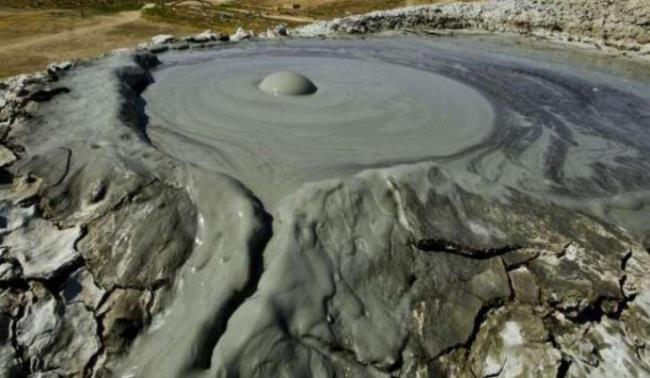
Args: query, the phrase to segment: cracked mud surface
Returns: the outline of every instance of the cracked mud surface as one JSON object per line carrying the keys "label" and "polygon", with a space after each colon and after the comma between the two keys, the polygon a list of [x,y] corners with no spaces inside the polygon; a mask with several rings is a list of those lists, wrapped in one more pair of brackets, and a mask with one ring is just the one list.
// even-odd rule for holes
{"label": "cracked mud surface", "polygon": [[[52,66],[48,73],[16,78],[0,85],[0,120],[4,148],[0,149],[2,209],[0,269],[0,377],[70,377],[307,376],[430,377],[609,376],[641,377],[650,375],[650,257],[649,248],[650,157],[650,82],[645,63],[611,58],[579,50],[557,51],[553,45],[512,37],[432,37],[395,35],[369,39],[257,41],[233,45],[214,41],[213,48],[155,54],[145,51],[120,53],[75,67]],[[245,84],[286,63],[308,70],[336,95],[352,77],[359,88],[347,91],[349,101],[367,110],[353,122],[348,104],[322,98],[326,110],[339,117],[327,127],[326,115],[312,119],[307,134],[298,133],[304,114],[274,111],[266,97],[256,97]],[[423,122],[400,140],[399,132],[391,136],[401,106],[422,104],[409,109],[410,121],[431,118],[464,95],[474,99],[466,113],[449,132],[440,132],[436,122]],[[413,82],[413,71],[456,93],[427,97],[422,84]],[[270,107],[263,120],[225,106],[243,98],[254,108]],[[343,151],[311,139],[315,134],[325,141],[338,138],[351,147]],[[383,84],[395,90],[368,102],[369,87],[381,89]],[[183,42],[151,46],[150,51],[187,48]],[[468,129],[464,123],[477,114],[485,117]],[[285,124],[292,131],[271,140]],[[454,139],[467,129],[475,138]],[[319,68],[315,56],[329,63]]]}

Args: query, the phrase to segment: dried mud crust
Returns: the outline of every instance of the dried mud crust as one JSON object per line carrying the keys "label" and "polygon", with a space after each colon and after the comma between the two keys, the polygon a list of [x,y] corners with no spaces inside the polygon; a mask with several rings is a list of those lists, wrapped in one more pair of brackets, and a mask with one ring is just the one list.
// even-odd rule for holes
{"label": "dried mud crust", "polygon": [[[78,130],[56,141],[52,138],[58,131],[40,123],[38,107],[64,94],[75,96],[79,88],[71,90],[58,81],[73,65],[69,63],[51,66],[47,72],[29,76],[21,76],[3,83],[3,133],[5,161],[3,169],[1,288],[3,322],[2,376],[23,376],[29,374],[48,376],[93,376],[97,361],[122,352],[151,318],[151,310],[157,291],[171,282],[175,271],[183,264],[192,247],[197,218],[194,206],[186,193],[177,182],[140,166],[124,154],[156,155],[156,151],[146,145],[142,131],[137,129],[138,115],[130,109],[147,77],[147,63],[141,61],[113,72],[109,80],[113,92],[123,94],[122,101],[105,101],[108,111],[119,115],[111,119],[94,118],[96,131]],[[106,146],[112,139],[98,136],[110,134],[125,148],[119,151]],[[173,172],[173,162],[162,162],[160,169]]]}

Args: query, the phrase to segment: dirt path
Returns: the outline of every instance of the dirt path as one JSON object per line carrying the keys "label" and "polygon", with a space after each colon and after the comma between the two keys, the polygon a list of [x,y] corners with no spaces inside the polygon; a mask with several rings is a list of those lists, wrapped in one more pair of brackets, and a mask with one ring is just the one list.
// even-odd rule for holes
{"label": "dirt path", "polygon": [[[261,17],[274,20],[301,23],[309,23],[314,22],[319,20],[314,18],[303,16],[296,16],[292,15],[275,13],[262,11],[263,12],[256,13]],[[230,12],[244,14],[248,14],[252,12],[250,10],[235,8],[225,8]]]}
{"label": "dirt path", "polygon": [[280,21],[284,21],[302,23],[309,23],[319,21],[315,18],[306,17],[302,16],[295,16],[278,14],[268,13],[262,13],[261,15],[266,18]]}

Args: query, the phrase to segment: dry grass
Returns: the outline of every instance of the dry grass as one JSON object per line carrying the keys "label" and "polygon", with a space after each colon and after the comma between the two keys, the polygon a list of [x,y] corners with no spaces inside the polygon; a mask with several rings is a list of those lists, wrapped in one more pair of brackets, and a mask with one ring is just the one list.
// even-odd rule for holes
{"label": "dry grass", "polygon": [[200,30],[189,26],[164,23],[156,23],[140,19],[139,12],[125,12],[81,18],[77,11],[5,11],[0,10],[0,77],[41,70],[50,62],[73,59],[93,57],[117,48],[130,47],[155,35],[170,33],[179,35],[195,33]]}

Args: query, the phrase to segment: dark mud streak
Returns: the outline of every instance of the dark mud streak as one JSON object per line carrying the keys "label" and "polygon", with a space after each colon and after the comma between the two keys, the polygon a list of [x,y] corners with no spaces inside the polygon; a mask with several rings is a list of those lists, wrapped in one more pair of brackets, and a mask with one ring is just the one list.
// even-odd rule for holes
{"label": "dark mud streak", "polygon": [[[98,363],[100,358],[104,353],[106,347],[102,337],[101,337],[104,332],[103,320],[103,316],[98,316],[94,310],[93,312],[93,317],[94,317],[97,329],[97,337],[99,341],[99,347],[96,353],[89,360],[84,368],[83,375],[84,378],[89,378],[94,376],[96,367]],[[105,301],[109,296],[108,292],[101,301]]]}
{"label": "dark mud streak", "polygon": [[522,248],[521,246],[502,246],[490,248],[483,248],[483,249],[465,245],[450,240],[442,239],[422,239],[415,242],[415,248],[422,251],[429,252],[437,252],[453,254],[474,259],[488,259],[502,255],[506,253],[518,250]]}
{"label": "dark mud streak", "polygon": [[124,100],[120,107],[120,119],[124,124],[137,132],[144,142],[151,145],[151,141],[146,133],[146,127],[148,123],[148,118],[144,110],[146,105],[145,100],[140,96],[148,86],[154,83],[154,79],[151,73],[152,69],[161,63],[155,55],[148,53],[139,53],[132,57],[137,66],[128,66],[117,69],[115,74],[120,83],[120,88],[121,96]]}
{"label": "dark mud streak", "polygon": [[70,170],[72,157],[72,151],[68,148],[64,147],[60,147],[61,150],[65,151],[66,155],[65,169],[60,178],[49,188],[50,190],[55,187],[63,183],[65,179],[68,175]]}
{"label": "dark mud streak", "polygon": [[[449,58],[464,70],[449,64],[439,69],[441,73],[476,88],[490,100],[498,111],[493,134],[482,144],[472,149],[476,154],[468,165],[471,172],[480,173],[479,165],[491,153],[501,149],[511,160],[517,160],[526,149],[540,138],[544,129],[550,130],[555,134],[549,150],[545,154],[546,163],[545,176],[557,183],[567,185],[564,189],[556,188],[559,194],[584,195],[586,189],[589,194],[608,195],[621,189],[642,188],[650,184],[650,177],[637,174],[644,166],[636,158],[626,160],[633,168],[621,162],[615,171],[608,165],[601,164],[600,169],[594,169],[594,177],[586,180],[564,182],[562,171],[570,147],[578,145],[573,136],[572,126],[581,131],[588,131],[598,136],[632,146],[640,151],[646,151],[650,149],[643,137],[644,130],[638,126],[644,123],[637,121],[648,117],[644,99],[608,86],[599,86],[597,96],[589,83],[570,74],[560,75],[544,69],[534,69],[504,64],[487,64],[475,61]],[[522,130],[514,116],[519,116],[531,122],[530,127]],[[527,93],[539,93],[536,97],[526,96]],[[493,77],[504,77],[504,80],[495,81]],[[556,115],[561,113],[566,119]]]}
{"label": "dark mud streak", "polygon": [[24,358],[25,351],[18,341],[18,322],[25,314],[25,310],[26,306],[23,302],[19,307],[18,312],[16,316],[12,318],[11,329],[11,343],[16,355],[18,362],[17,370],[19,370],[15,373],[19,376],[22,374],[27,375],[30,369],[29,361]]}
{"label": "dark mud streak", "polygon": [[[265,211],[262,203],[247,188],[242,187],[256,204],[259,210],[258,214],[262,227],[255,235],[248,240],[247,250],[250,261],[248,275],[249,279],[242,290],[234,293],[221,307],[211,323],[202,325],[201,339],[196,342],[197,353],[194,360],[189,362],[185,369],[187,372],[210,369],[213,351],[227,327],[228,322],[233,313],[250,297],[257,291],[259,282],[264,270],[264,264],[263,253],[273,234],[272,223],[273,219],[271,215]],[[132,101],[124,103],[120,114],[125,124],[130,125],[140,132],[146,143],[156,148],[146,133],[148,118],[145,113],[146,101],[140,96],[147,86],[154,82],[150,70],[161,63],[155,55],[147,54],[137,54],[133,59],[140,67],[128,70],[122,69],[115,73],[123,83],[122,90],[125,90]],[[149,289],[155,290],[157,286]]]}
{"label": "dark mud streak", "polygon": [[483,305],[479,310],[474,319],[474,325],[471,333],[465,342],[455,345],[450,346],[431,358],[432,362],[433,361],[444,355],[448,354],[460,348],[464,348],[470,350],[477,338],[480,330],[483,325],[489,318],[492,313],[500,308],[504,307],[509,302],[509,298],[498,298]]}
{"label": "dark mud streak", "polygon": [[26,97],[26,100],[31,101],[39,102],[43,102],[50,101],[54,97],[60,94],[65,94],[70,93],[70,89],[63,87],[60,87],[52,89],[45,89],[37,91],[33,93]]}

